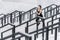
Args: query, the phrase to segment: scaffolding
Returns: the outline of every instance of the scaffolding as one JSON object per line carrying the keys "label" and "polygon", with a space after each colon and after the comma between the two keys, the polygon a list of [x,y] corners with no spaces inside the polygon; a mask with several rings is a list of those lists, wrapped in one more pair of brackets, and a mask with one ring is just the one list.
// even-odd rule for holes
{"label": "scaffolding", "polygon": [[[30,22],[36,19],[36,7],[31,9],[31,10],[29,10],[27,12],[24,12],[24,13],[20,12],[20,11],[18,11],[17,10],[11,13],[11,14],[4,15],[3,17],[0,18],[1,21],[1,26],[0,29],[4,28],[6,26],[8,25],[14,26],[11,29],[9,29],[2,32],[1,32],[1,39],[0,40],[5,40],[9,38],[11,38],[11,40],[21,40],[22,37],[25,37],[25,39],[24,40],[36,40],[36,38],[38,38],[38,36],[39,34],[42,34],[42,40],[44,40],[45,37],[44,37],[44,33],[46,33],[46,39],[45,40],[49,40],[49,31],[51,31],[51,34],[53,34],[53,30],[55,30],[55,37],[54,38],[55,38],[54,40],[57,40],[57,29],[59,29],[58,32],[60,32],[60,27],[59,27],[60,26],[60,17],[57,16],[60,15],[60,6],[53,4],[46,7],[43,9],[43,13],[45,18],[40,17],[40,19],[42,19],[42,21],[39,21],[39,22],[42,22],[42,28],[41,29],[39,29],[39,26],[37,26],[37,23],[34,22],[35,23],[29,24],[29,22]],[[26,27],[24,27],[25,29],[24,31],[25,31],[25,33],[18,32],[16,33],[16,31],[15,31],[17,27],[20,27],[22,25],[26,24]],[[12,30],[12,35],[10,35],[6,37],[3,37],[4,35],[3,35],[6,32],[10,30]],[[34,30],[35,31],[29,32],[29,27],[31,27],[32,26],[33,27],[33,25],[36,25],[36,30]],[[52,19],[47,22],[46,24],[45,21],[47,21],[48,19]],[[58,22],[56,23],[53,22],[58,19]],[[31,34],[34,34],[34,38],[33,39]],[[17,37],[14,37],[18,35],[22,35]],[[18,25],[15,25],[15,23],[18,23]],[[58,25],[58,26],[54,27],[55,25]],[[51,25],[48,24],[51,22]],[[25,20],[25,17],[26,17],[26,20]],[[40,32],[40,31],[42,31]],[[55,18],[54,18],[55,17]],[[11,37],[12,37],[12,38]]]}

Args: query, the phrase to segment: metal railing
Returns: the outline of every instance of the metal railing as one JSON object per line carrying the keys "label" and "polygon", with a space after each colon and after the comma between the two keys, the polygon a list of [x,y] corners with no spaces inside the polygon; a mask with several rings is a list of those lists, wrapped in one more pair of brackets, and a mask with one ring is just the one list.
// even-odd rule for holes
{"label": "metal railing", "polygon": [[[59,11],[60,9],[59,9],[60,6],[57,6],[51,9],[51,10],[49,10],[46,12],[45,13],[47,13],[50,12],[50,14],[53,14],[53,15],[51,15],[49,17],[48,16],[46,18],[42,18],[40,17],[40,19],[42,19],[42,23],[44,24],[42,26],[44,28],[38,29],[38,26],[36,26],[37,27],[35,31],[29,33],[29,31],[28,28],[33,25],[38,24],[36,23],[29,25],[29,22],[31,22],[31,21],[36,19],[36,17],[35,18],[32,18],[29,20],[25,22],[20,24],[20,25],[17,26],[14,25],[14,31],[13,31],[13,34],[15,34],[15,28],[20,26],[24,24],[27,24],[27,27],[25,28],[25,32],[29,34],[33,34],[33,33],[36,33],[36,35],[34,34],[35,37],[34,39],[36,40],[36,35],[37,35],[38,38],[38,34],[41,34],[42,33],[43,34],[42,37],[43,37],[43,39],[42,40],[44,40],[44,32],[46,32],[46,36],[47,37],[46,40],[48,40],[48,36],[47,35],[48,35],[48,30],[52,30],[52,34],[53,34],[53,30],[54,28],[53,28],[53,25],[57,25],[58,24],[59,25],[60,23],[59,22],[60,22],[60,18],[57,18],[57,15],[59,15],[60,13]],[[49,18],[52,18],[51,22],[52,22],[52,25],[51,25],[48,27],[48,24],[47,24],[47,27],[45,26],[45,20],[49,19]],[[55,24],[53,24],[53,22],[55,19],[59,19],[59,22]],[[56,18],[55,19],[53,19],[54,16],[56,16]],[[55,31],[57,30],[58,27],[55,28],[56,30]],[[49,27],[51,27],[51,29],[48,29]],[[42,32],[38,33],[40,31],[42,30]],[[21,15],[24,15],[22,14],[20,15],[21,18]],[[21,22],[21,19],[20,19],[20,22]],[[46,23],[49,23],[50,21]],[[5,25],[2,27],[3,28]],[[10,29],[8,30],[7,31],[9,31]],[[56,11],[54,11],[55,9]],[[53,11],[53,13],[51,13]],[[10,24],[9,22],[8,24]],[[44,31],[46,29],[46,31]],[[4,32],[2,34],[5,33]],[[57,38],[57,37],[54,37]],[[56,13],[55,12],[56,12]],[[55,14],[54,13],[55,13]],[[31,16],[31,15],[30,15]],[[41,21],[40,21],[41,22]],[[11,24],[12,25],[12,24]],[[12,28],[11,28],[12,29]],[[60,29],[60,28],[59,28]],[[6,32],[6,31],[5,31]],[[57,34],[57,33],[56,33]],[[56,36],[56,35],[55,35]],[[19,40],[20,40],[20,39]],[[56,39],[55,40],[56,40]]]}
{"label": "metal railing", "polygon": [[[30,36],[29,34],[26,34],[26,33],[24,34],[19,32],[8,36],[1,39],[0,40],[7,40],[8,38],[11,38],[10,40],[21,40],[22,37],[25,37],[25,40],[32,40],[32,36]],[[20,35],[18,37],[14,37],[18,35]],[[12,37],[12,38],[11,38]]]}
{"label": "metal railing", "polygon": [[[36,7],[34,8],[32,8],[32,9],[28,11],[23,13],[19,11],[17,11],[17,10],[13,12],[10,14],[4,15],[4,16],[0,18],[1,24],[2,27],[4,25],[10,23],[14,24],[16,22],[20,23],[17,25],[20,25],[24,20],[26,23],[27,19],[28,20],[30,20],[36,17]],[[51,14],[50,15],[52,14],[51,11],[51,10],[57,7],[57,5],[53,4],[43,9],[44,17],[49,17],[45,15]],[[26,22],[25,19],[27,18]],[[46,13],[49,12],[50,11],[50,13]],[[35,17],[33,17],[34,15]],[[53,6],[54,6],[54,7],[53,8]],[[47,10],[48,10],[48,11],[47,12]]]}
{"label": "metal railing", "polygon": [[[30,39],[29,40],[32,40],[32,38],[31,38],[32,36],[26,33],[20,33],[19,31],[18,33],[15,33],[15,25],[13,25],[8,23],[7,25],[4,26],[11,25],[11,26],[14,26],[11,29],[5,30],[5,31],[1,32],[1,39],[0,40],[6,40],[6,39],[11,38],[10,40],[16,40],[17,39],[20,40],[22,37],[25,37],[26,40]],[[12,34],[7,36],[7,37],[3,37],[4,35],[3,34],[9,31],[9,30],[12,30]],[[17,35],[20,35],[20,36],[16,37]],[[12,38],[11,38],[12,37]]]}

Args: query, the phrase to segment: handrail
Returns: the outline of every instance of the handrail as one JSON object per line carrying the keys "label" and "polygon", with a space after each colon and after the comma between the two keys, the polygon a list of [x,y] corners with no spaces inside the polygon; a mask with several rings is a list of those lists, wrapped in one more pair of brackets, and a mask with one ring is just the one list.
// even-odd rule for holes
{"label": "handrail", "polygon": [[[3,32],[3,33],[12,29],[13,28],[11,28],[7,30]],[[35,22],[34,24],[28,25],[28,27],[33,25],[36,24]],[[16,27],[16,26],[11,24],[7,24],[7,25],[11,25]],[[57,18],[53,20],[59,19],[60,18]],[[52,26],[51,24],[49,27]],[[41,30],[43,29],[38,29]],[[30,34],[33,32],[29,33]],[[50,22],[50,21],[49,20],[49,22]],[[56,24],[57,24],[57,23],[56,22]],[[55,25],[55,24],[54,23],[54,25]],[[6,26],[6,25],[5,24],[5,26]]]}
{"label": "handrail", "polygon": [[[16,27],[20,26],[37,18],[35,18],[24,23],[22,23],[22,24],[14,27]],[[35,22],[34,24],[28,25],[28,27],[33,25],[36,24]],[[44,19],[44,18],[41,17],[40,18]],[[59,12],[57,15],[60,14]],[[56,14],[54,15],[53,16],[56,16]],[[48,18],[45,18],[45,19],[48,19]],[[50,17],[49,18],[51,18],[52,16]],[[58,18],[57,18],[58,19]]]}
{"label": "handrail", "polygon": [[[21,25],[14,26],[16,27],[20,26],[24,24],[33,20],[37,18],[36,17],[32,19],[20,24]],[[60,13],[56,14],[51,16],[51,17],[44,18],[40,17],[43,19],[47,19],[57,15],[60,14]],[[56,8],[55,6],[54,10]],[[2,27],[0,27],[0,28],[4,28]],[[58,7],[60,7],[59,5]],[[53,10],[53,9],[52,8],[52,10]]]}
{"label": "handrail", "polygon": [[[54,21],[60,18],[60,17],[53,20]],[[35,30],[34,32],[28,33],[30,34],[36,32]],[[59,22],[54,24],[53,25],[59,24]],[[39,31],[43,30],[42,29],[42,28],[38,30]],[[53,26],[51,25],[47,26],[49,27]],[[50,19],[50,21],[48,23],[52,21]],[[46,25],[44,28],[47,27]]]}
{"label": "handrail", "polygon": [[[6,16],[16,12],[22,12],[20,11],[16,10],[11,13],[6,14]],[[36,8],[35,6],[34,8],[30,9],[32,10]],[[29,11],[30,11],[30,10],[29,9]],[[24,14],[24,13],[23,12],[23,14]]]}
{"label": "handrail", "polygon": [[[56,14],[51,16],[51,17],[45,18],[40,17],[40,19],[46,19],[50,18],[59,14],[60,14],[60,13]],[[22,25],[35,19],[36,19],[36,17],[32,19],[25,22],[20,25]],[[19,24],[18,26],[20,26]],[[58,7],[59,7],[59,6],[58,5]],[[55,8],[54,7],[54,9],[55,9]],[[52,10],[53,10],[53,9],[52,8]],[[17,26],[16,25],[16,27],[17,27]]]}
{"label": "handrail", "polygon": [[[45,10],[44,9],[49,7],[53,5],[57,6],[58,5],[53,4],[51,5],[50,5],[44,8],[41,10]],[[25,13],[25,14],[30,11],[37,8],[38,7],[34,7],[34,8],[23,13]],[[22,13],[21,15],[23,15]]]}
{"label": "handrail", "polygon": [[[25,34],[26,35],[32,34],[33,33],[26,34],[28,33],[22,33],[24,34],[20,33],[21,35]],[[52,24],[55,25],[59,24],[59,22],[55,24]],[[44,29],[42,28],[37,31],[41,31],[42,29]],[[52,25],[51,25],[49,26],[48,27],[48,28],[50,28]],[[45,27],[43,28],[46,29],[47,27]],[[38,34],[43,33],[41,32]],[[59,27],[58,25],[57,29]],[[49,29],[49,30],[53,30],[51,29]],[[7,36],[10,37],[12,36]],[[57,19],[59,19],[58,17]],[[56,28],[52,28],[54,29]],[[36,32],[35,30],[34,32]],[[43,31],[45,32],[47,31]],[[6,38],[7,38],[7,37],[6,36]],[[4,39],[5,39],[5,38],[4,37]]]}
{"label": "handrail", "polygon": [[[40,31],[47,28],[47,26],[45,26],[45,27],[38,30],[39,31]],[[34,32],[30,32],[29,34],[37,33],[36,32],[35,30]],[[59,24],[59,22],[55,24],[54,23],[53,26]],[[48,27],[49,29],[52,25],[49,25]],[[59,26],[58,25],[58,27],[59,27]]]}
{"label": "handrail", "polygon": [[[19,15],[23,15],[26,14],[26,13],[31,11],[37,8],[35,6],[34,8],[28,11],[21,14]],[[17,11],[12,12],[11,15],[12,13],[17,12],[21,12],[19,11],[15,10]],[[50,6],[55,5],[53,4],[47,7],[52,7]],[[4,20],[2,18],[4,17],[1,17],[0,19]],[[7,14],[8,15],[4,15],[6,16],[11,14]],[[55,6],[57,6],[56,4]],[[19,17],[18,15],[17,17]],[[15,16],[14,18],[16,18]],[[44,10],[44,9],[43,8],[43,10]],[[50,10],[49,9],[49,11],[50,11]],[[2,23],[2,25],[3,25],[3,24]]]}
{"label": "handrail", "polygon": [[[15,25],[9,23],[3,26],[3,27],[8,25],[15,26]],[[2,28],[1,26],[0,28]]]}
{"label": "handrail", "polygon": [[[28,27],[33,25],[28,25]],[[20,25],[14,27],[17,27],[20,26]],[[36,19],[35,17],[33,20]],[[7,29],[6,31],[8,31]],[[31,20],[29,22],[30,22]],[[26,23],[27,23],[28,21]],[[55,16],[55,15],[54,15]],[[36,23],[35,24],[36,24]],[[21,25],[22,25],[22,24]],[[34,24],[33,24],[34,25]],[[12,28],[11,28],[12,29]],[[10,30],[10,29],[9,30]]]}
{"label": "handrail", "polygon": [[[58,26],[54,28],[53,29],[55,29],[60,27]],[[50,29],[47,31],[51,31],[52,29]],[[39,32],[41,33],[37,33],[40,34],[44,32]],[[46,30],[44,31],[45,33],[46,31]],[[46,27],[45,29],[47,29]],[[37,35],[36,33],[35,35]]]}
{"label": "handrail", "polygon": [[[22,33],[18,32],[14,34],[16,35],[14,36],[18,35],[22,35],[23,38],[23,36],[27,37],[31,37],[32,36],[26,33]],[[13,35],[13,34],[6,37],[2,38],[5,39],[9,38],[13,36]],[[1,38],[0,40],[2,40]]]}
{"label": "handrail", "polygon": [[[23,13],[22,15],[27,13],[28,12],[37,8],[38,7],[35,7]],[[53,4],[51,5],[50,5],[42,9],[43,10],[48,7],[53,5],[58,6],[54,4]],[[20,12],[16,10],[14,12],[10,13],[11,14],[16,12]],[[9,14],[6,14],[6,16],[9,15]]]}
{"label": "handrail", "polygon": [[[47,19],[57,15],[60,14],[60,13],[51,16],[47,18],[40,17],[39,19],[44,19],[44,20]],[[30,33],[28,34],[26,33],[23,34],[23,33],[17,33],[26,36],[26,35],[31,36],[29,34],[32,34],[33,32]],[[19,24],[18,26],[13,25],[9,23],[3,26],[12,25],[12,26],[15,26],[15,29],[16,27],[20,26]],[[30,20],[23,23],[21,25],[25,24],[25,23],[32,21],[32,20],[36,19],[36,17]],[[3,39],[5,39],[12,36],[13,35],[3,38]],[[47,27],[44,27],[44,28],[38,30],[39,31],[43,29],[46,29]],[[59,22],[55,24],[53,24],[53,25],[59,24]],[[51,27],[52,25],[48,26],[48,28]],[[55,9],[56,7],[50,10],[52,10]],[[3,32],[3,33],[5,32],[8,31],[7,29],[6,31]],[[58,17],[57,19],[59,19]],[[32,25],[30,25],[31,27]],[[0,27],[1,29],[2,27]],[[34,32],[36,32],[35,30]],[[57,6],[60,7],[60,6]],[[28,27],[29,27],[29,24]],[[36,24],[36,23],[35,23]],[[33,25],[34,25],[34,24]],[[12,28],[11,28],[12,29]],[[9,30],[10,30],[10,29]],[[44,31],[45,32],[45,31]],[[2,40],[2,39],[1,40]]]}
{"label": "handrail", "polygon": [[[58,5],[53,4],[51,5],[50,6],[54,5],[56,6]],[[48,6],[44,8],[42,9],[44,9],[48,7],[50,7]]]}

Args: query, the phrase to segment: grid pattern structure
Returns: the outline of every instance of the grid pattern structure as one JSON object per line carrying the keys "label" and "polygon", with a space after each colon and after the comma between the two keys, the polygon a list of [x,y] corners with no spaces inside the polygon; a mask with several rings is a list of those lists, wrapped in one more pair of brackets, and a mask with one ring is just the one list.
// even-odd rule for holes
{"label": "grid pattern structure", "polygon": [[[22,37],[24,37],[25,38],[25,40],[32,40],[33,38],[32,37],[31,34],[34,34],[34,40],[36,40],[36,38],[38,38],[38,36],[39,34],[42,34],[42,40],[44,40],[44,33],[46,33],[46,40],[49,40],[48,36],[49,37],[49,31],[51,31],[51,34],[53,34],[53,30],[55,29],[55,39],[54,40],[57,40],[57,29],[59,29],[58,32],[60,32],[60,17],[57,16],[60,15],[60,6],[57,6],[58,5],[52,4],[52,5],[46,7],[43,9],[44,16],[45,18],[40,17],[40,18],[42,21],[39,21],[39,22],[42,22],[42,28],[41,29],[38,28],[39,26],[37,25],[37,23],[34,23],[29,25],[29,22],[33,21],[34,20],[36,19],[36,7],[35,8],[33,8],[30,10],[27,11],[27,12],[24,12],[22,13],[22,12],[18,11],[17,10],[11,13],[11,14],[4,15],[4,16],[0,18],[0,21],[1,21],[0,29],[2,29],[4,27],[8,25],[14,26],[11,29],[9,29],[2,32],[1,34],[1,39],[0,40],[5,40],[9,38],[11,38],[11,40],[21,40]],[[21,25],[26,24],[26,27],[25,27],[25,33],[18,32],[17,33],[15,31],[17,27],[20,27]],[[3,37],[4,35],[3,34],[6,32],[10,30],[12,30],[12,35],[6,36],[6,37]],[[33,25],[36,25],[36,30],[35,31],[29,32],[29,28],[31,26],[33,27]],[[46,23],[44,22],[51,18],[51,20]],[[56,23],[53,22],[58,19],[58,22]],[[19,23],[16,26],[15,23]],[[58,26],[54,27],[55,25],[58,25]],[[20,35],[20,36],[16,37],[17,35]],[[50,22],[52,23],[49,25]],[[56,17],[54,18],[54,17]],[[42,31],[40,32],[40,31]],[[35,33],[35,34],[34,33]]]}

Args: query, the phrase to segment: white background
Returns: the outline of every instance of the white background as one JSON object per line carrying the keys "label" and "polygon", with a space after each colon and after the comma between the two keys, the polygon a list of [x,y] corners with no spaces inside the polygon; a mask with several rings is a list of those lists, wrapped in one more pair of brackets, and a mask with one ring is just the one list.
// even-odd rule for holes
{"label": "white background", "polygon": [[[15,10],[26,11],[36,6],[37,6],[37,4],[36,0],[0,0],[0,15],[2,13],[7,14],[5,13],[9,13]],[[39,0],[38,1],[38,2],[41,6],[42,5],[43,8],[51,4],[55,4],[59,5],[60,4],[60,0],[41,0],[43,1]]]}

